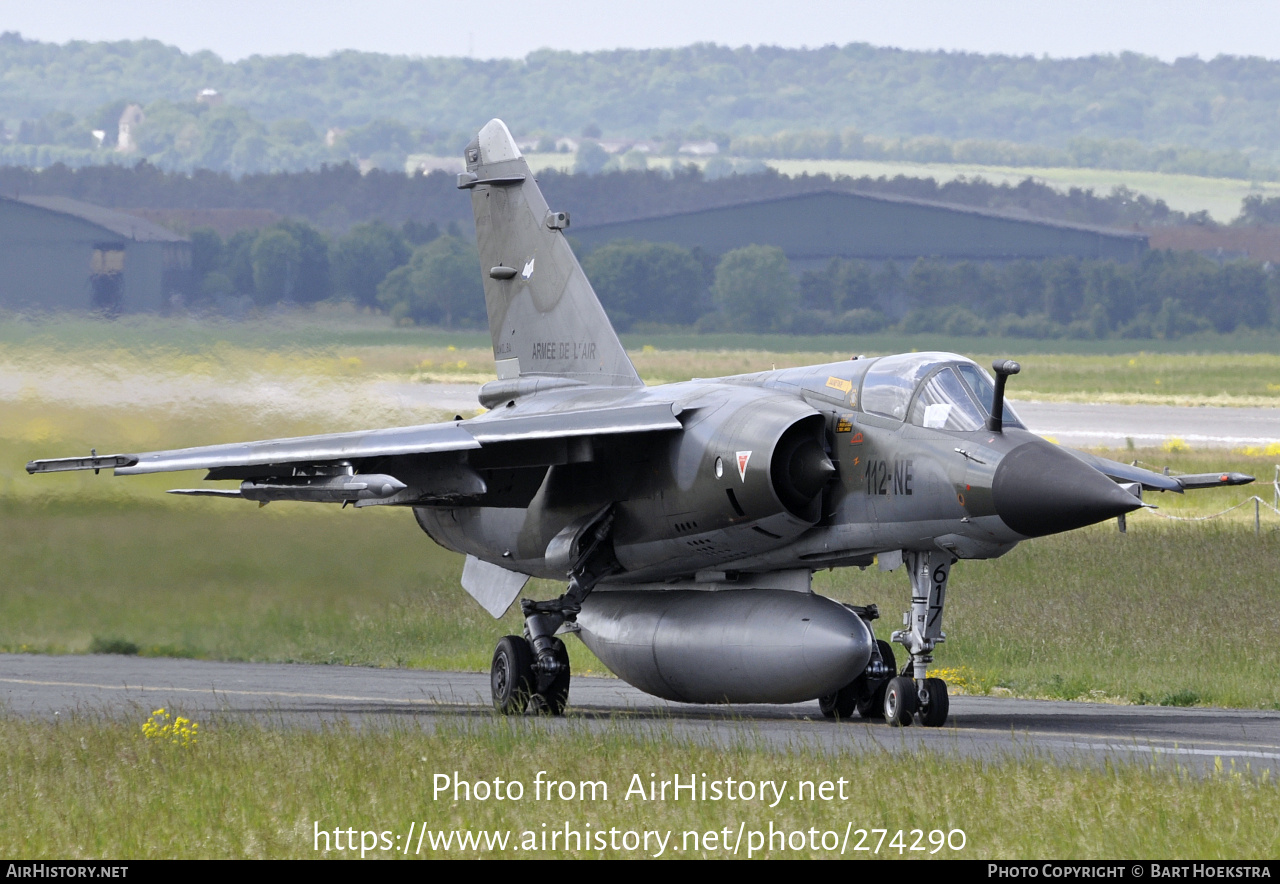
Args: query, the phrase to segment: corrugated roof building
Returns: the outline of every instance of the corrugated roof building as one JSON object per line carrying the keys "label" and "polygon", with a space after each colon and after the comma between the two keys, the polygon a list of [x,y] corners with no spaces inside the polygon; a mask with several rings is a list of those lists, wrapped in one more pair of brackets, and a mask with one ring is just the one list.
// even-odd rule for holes
{"label": "corrugated roof building", "polygon": [[163,312],[191,291],[191,245],[189,239],[144,219],[64,197],[46,196],[0,197],[0,308],[17,311],[90,310],[114,314],[125,312]]}
{"label": "corrugated roof building", "polygon": [[1005,261],[1069,256],[1136,261],[1149,246],[1144,233],[1097,227],[889,195],[821,190],[815,192],[597,224],[575,225],[570,234],[588,248],[621,238],[674,243],[687,248],[698,246],[714,255],[752,244],[781,247],[796,271],[823,266],[831,257],[909,263],[921,257],[948,261]]}

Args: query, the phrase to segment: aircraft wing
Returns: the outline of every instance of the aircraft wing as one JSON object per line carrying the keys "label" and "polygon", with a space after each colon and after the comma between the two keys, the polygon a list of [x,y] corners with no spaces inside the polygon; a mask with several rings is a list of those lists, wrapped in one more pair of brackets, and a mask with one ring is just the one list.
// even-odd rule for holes
{"label": "aircraft wing", "polygon": [[[676,415],[678,407],[664,401],[584,409],[529,413],[508,416],[492,413],[473,419],[436,424],[227,444],[135,454],[114,454],[35,460],[26,465],[28,473],[113,469],[117,476],[203,469],[209,471],[208,479],[237,479],[275,490],[273,499],[342,500],[389,496],[405,487],[392,476],[360,476],[362,463],[408,457],[428,461],[432,455],[459,454],[492,446],[531,448],[546,440],[679,430],[682,426]],[[185,492],[229,496],[250,496],[243,491]],[[374,482],[384,493],[371,492],[360,483],[363,478]],[[279,490],[287,486],[298,489],[295,495]]]}
{"label": "aircraft wing", "polygon": [[235,467],[249,469],[260,467],[262,474],[269,475],[274,466],[315,464],[343,460],[414,453],[418,454],[479,448],[481,443],[455,423],[224,444],[154,452],[36,460],[27,464],[28,474],[90,469],[112,468],[118,476],[201,469],[214,470]]}
{"label": "aircraft wing", "polygon": [[1064,447],[1069,453],[1098,470],[1118,483],[1139,483],[1144,490],[1172,491],[1176,493],[1212,487],[1219,487],[1248,484],[1254,482],[1254,477],[1239,473],[1228,472],[1171,476]]}

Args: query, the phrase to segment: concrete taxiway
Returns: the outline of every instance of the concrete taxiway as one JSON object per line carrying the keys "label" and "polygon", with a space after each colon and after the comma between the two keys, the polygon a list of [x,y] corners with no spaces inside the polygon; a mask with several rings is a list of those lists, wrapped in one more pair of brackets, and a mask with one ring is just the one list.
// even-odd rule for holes
{"label": "concrete taxiway", "polygon": [[[656,732],[727,744],[743,742],[781,749],[804,746],[834,753],[875,751],[898,752],[924,749],[970,757],[1045,756],[1069,763],[1096,764],[1106,761],[1171,764],[1202,771],[1220,764],[1256,772],[1280,770],[1280,711],[1172,708],[953,696],[948,727],[899,729],[860,720],[836,723],[823,719],[815,703],[726,707],[676,704],[651,697],[613,679],[575,676],[570,697],[571,712],[563,719],[526,719],[531,727],[621,729]],[[49,720],[88,715],[144,720],[151,710],[162,706],[214,728],[234,721],[276,727],[313,727],[346,722],[361,726],[409,725],[429,730],[441,725],[493,720],[487,674],[319,665],[230,663],[101,655],[89,656],[0,655],[0,708],[3,714]]]}

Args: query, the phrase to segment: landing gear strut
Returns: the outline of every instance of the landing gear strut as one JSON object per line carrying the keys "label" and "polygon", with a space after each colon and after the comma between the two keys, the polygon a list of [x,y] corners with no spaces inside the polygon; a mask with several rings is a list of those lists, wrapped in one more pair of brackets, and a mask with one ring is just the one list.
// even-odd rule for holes
{"label": "landing gear strut", "polygon": [[949,703],[945,681],[927,676],[928,664],[933,662],[932,652],[935,646],[946,640],[941,628],[946,589],[950,568],[956,559],[950,554],[939,550],[927,552],[904,552],[912,586],[912,609],[904,618],[904,629],[896,631],[891,636],[893,641],[902,644],[910,656],[910,661],[903,669],[902,674],[890,680],[885,691],[883,708],[886,720],[893,726],[907,726],[917,719],[925,727],[942,727],[947,720]]}
{"label": "landing gear strut", "polygon": [[581,551],[570,573],[566,592],[556,599],[545,601],[521,600],[521,609],[525,619],[523,637],[507,636],[498,642],[491,667],[491,687],[495,709],[504,714],[522,714],[528,709],[541,714],[562,715],[567,704],[571,675],[567,648],[555,633],[564,623],[574,621],[584,601],[598,582],[621,569],[614,555],[610,538],[613,517],[611,509],[585,531],[580,543]]}

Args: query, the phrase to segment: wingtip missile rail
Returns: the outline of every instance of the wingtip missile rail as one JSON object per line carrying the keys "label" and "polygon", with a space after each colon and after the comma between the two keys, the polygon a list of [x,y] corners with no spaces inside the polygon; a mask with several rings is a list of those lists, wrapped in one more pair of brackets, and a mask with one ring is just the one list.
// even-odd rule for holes
{"label": "wingtip missile rail", "polygon": [[94,453],[89,456],[34,460],[27,463],[26,471],[30,474],[93,469],[96,473],[99,469],[112,469],[137,465],[138,456],[125,454],[99,455]]}

